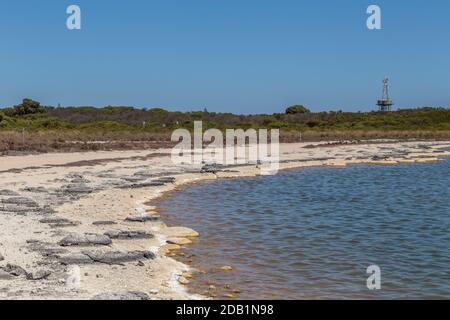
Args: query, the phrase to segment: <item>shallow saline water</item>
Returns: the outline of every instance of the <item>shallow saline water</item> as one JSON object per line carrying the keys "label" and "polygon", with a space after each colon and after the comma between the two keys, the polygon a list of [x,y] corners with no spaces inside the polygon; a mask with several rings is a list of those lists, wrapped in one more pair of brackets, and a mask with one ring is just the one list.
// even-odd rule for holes
{"label": "shallow saline water", "polygon": [[[200,238],[184,250],[183,256],[192,255],[192,265],[209,272],[195,277],[190,287],[194,292],[205,293],[212,283],[217,289],[218,295],[229,293],[240,299],[373,299],[427,298],[449,299],[450,293],[450,160],[435,163],[386,166],[354,165],[343,169],[322,167],[304,168],[281,172],[275,176],[213,181],[190,186],[161,200],[158,204],[165,221],[170,225],[181,225],[191,227],[200,233]],[[366,283],[368,276],[366,270],[369,265],[378,265],[381,269],[381,290],[368,290]],[[214,272],[220,266],[233,266],[234,272]]]}

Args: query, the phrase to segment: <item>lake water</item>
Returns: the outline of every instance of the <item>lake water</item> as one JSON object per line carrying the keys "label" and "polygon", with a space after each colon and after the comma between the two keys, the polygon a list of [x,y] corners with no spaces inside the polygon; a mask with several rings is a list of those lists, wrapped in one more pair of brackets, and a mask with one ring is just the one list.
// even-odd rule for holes
{"label": "lake water", "polygon": [[[219,298],[231,293],[238,299],[351,299],[450,298],[450,160],[436,163],[384,166],[356,165],[341,169],[321,167],[305,168],[281,172],[277,176],[223,180],[202,183],[185,188],[182,192],[173,193],[158,202],[164,220],[170,225],[183,225],[197,230],[201,237],[181,252],[180,259],[209,272],[195,276],[190,287],[194,292],[205,293],[210,285],[214,285]],[[369,275],[365,271],[370,264],[381,267],[381,290],[369,290],[365,284]],[[215,272],[220,266],[233,266],[234,272]]]}

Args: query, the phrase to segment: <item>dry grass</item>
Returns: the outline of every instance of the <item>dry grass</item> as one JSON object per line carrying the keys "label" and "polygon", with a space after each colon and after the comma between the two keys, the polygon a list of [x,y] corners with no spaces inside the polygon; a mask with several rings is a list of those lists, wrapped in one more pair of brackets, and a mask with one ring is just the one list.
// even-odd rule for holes
{"label": "dry grass", "polygon": [[8,154],[24,152],[35,152],[39,153],[52,152],[96,151],[101,150],[152,149],[170,146],[170,134],[166,133],[137,133],[125,131],[123,132],[103,132],[99,131],[95,132],[71,131],[66,130],[64,131],[46,131],[30,132],[8,131],[0,131],[0,152],[3,154]]}
{"label": "dry grass", "polygon": [[410,139],[431,140],[450,140],[450,130],[404,130],[400,131],[384,130],[329,130],[327,131],[306,131],[302,132],[294,131],[282,131],[280,135],[280,141],[287,143],[305,141],[319,141],[342,140],[358,140],[381,139],[387,139],[406,140]]}
{"label": "dry grass", "polygon": [[[172,146],[175,144],[170,141],[171,131],[159,132],[104,131],[56,130],[58,131],[24,131],[0,131],[0,154],[9,154],[86,151],[109,150],[122,150],[153,149]],[[391,139],[404,140],[411,139],[434,140],[450,140],[450,130],[434,131],[388,131],[382,130],[362,131],[306,131],[302,132],[296,131],[282,131],[280,135],[280,142],[288,143],[306,141],[306,142],[321,141],[384,139]]]}

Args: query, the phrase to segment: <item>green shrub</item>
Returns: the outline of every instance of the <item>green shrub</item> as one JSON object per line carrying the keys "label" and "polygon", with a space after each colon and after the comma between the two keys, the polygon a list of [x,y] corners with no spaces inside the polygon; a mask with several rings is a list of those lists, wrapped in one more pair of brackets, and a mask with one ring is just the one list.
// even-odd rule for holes
{"label": "green shrub", "polygon": [[150,108],[152,109],[147,110],[148,112],[159,113],[168,113],[168,111],[162,108]]}
{"label": "green shrub", "polygon": [[41,106],[39,102],[26,98],[24,99],[23,99],[22,103],[14,106],[13,108],[8,110],[11,116],[21,116],[31,114],[45,113],[45,108]]}
{"label": "green shrub", "polygon": [[305,107],[302,105],[295,105],[288,107],[286,110],[286,114],[299,114],[310,113],[310,110]]}

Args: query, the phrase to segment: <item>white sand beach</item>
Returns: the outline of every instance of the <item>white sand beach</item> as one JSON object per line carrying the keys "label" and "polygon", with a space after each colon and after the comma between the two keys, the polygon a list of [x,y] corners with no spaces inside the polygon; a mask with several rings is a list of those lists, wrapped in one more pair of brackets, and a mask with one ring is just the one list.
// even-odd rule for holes
{"label": "white sand beach", "polygon": [[[258,175],[261,171],[253,164],[220,168],[213,172],[201,172],[202,165],[175,165],[171,162],[170,149],[135,151],[115,151],[76,153],[61,153],[0,157],[0,299],[209,299],[189,293],[189,278],[195,275],[195,270],[171,257],[170,253],[184,245],[189,245],[191,238],[199,236],[195,231],[181,226],[166,226],[159,216],[157,208],[151,206],[153,200],[185,184],[216,179]],[[437,161],[450,153],[440,149],[450,147],[450,141],[369,141],[356,143],[300,143],[280,145],[281,169],[286,169],[310,166],[329,166],[344,167],[351,164],[366,163],[384,165]]]}

